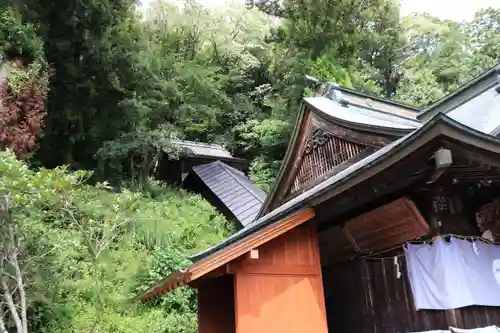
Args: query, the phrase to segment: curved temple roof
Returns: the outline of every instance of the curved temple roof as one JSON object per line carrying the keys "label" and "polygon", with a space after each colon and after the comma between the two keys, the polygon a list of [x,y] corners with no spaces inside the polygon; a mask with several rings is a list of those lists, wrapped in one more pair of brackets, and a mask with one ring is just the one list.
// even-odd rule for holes
{"label": "curved temple roof", "polygon": [[[297,209],[310,206],[310,201],[331,190],[345,183],[353,177],[372,167],[402,150],[431,130],[438,127],[437,125],[442,124],[481,139],[496,144],[500,153],[500,139],[475,130],[460,123],[441,113],[440,113],[419,129],[395,141],[326,180],[267,214],[248,225],[245,228],[234,234],[221,243],[188,258],[194,261],[198,260],[219,250],[259,228],[270,223],[284,214]],[[441,134],[439,129],[434,136]]]}
{"label": "curved temple roof", "polygon": [[500,126],[500,94],[497,90],[497,86],[493,86],[477,96],[454,109],[446,113],[451,118],[484,133],[495,135],[499,134]]}
{"label": "curved temple roof", "polygon": [[342,105],[338,102],[322,96],[314,97],[305,98],[304,101],[308,104],[329,117],[332,117],[348,124],[365,126],[368,128],[375,129],[377,128],[390,130],[395,129],[411,131],[419,127],[420,123],[416,120],[414,120],[404,117],[352,104]]}

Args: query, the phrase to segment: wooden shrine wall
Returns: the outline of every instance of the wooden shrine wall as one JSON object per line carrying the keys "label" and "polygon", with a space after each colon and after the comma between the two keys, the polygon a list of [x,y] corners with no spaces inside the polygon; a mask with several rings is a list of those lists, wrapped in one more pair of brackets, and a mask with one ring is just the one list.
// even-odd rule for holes
{"label": "wooden shrine wall", "polygon": [[416,311],[406,269],[405,257],[399,255],[396,266],[394,258],[378,259],[358,259],[342,263],[325,269],[323,275],[329,332],[370,333],[403,333],[442,329],[446,329],[450,326],[462,328],[477,328],[500,323],[500,308],[490,307],[468,307],[449,311],[431,310],[422,310]]}
{"label": "wooden shrine wall", "polygon": [[252,259],[248,257],[230,264],[229,271],[234,274],[235,282],[236,333],[301,333],[305,332],[316,333],[327,333],[327,329],[321,269],[315,223],[307,223],[292,230],[259,248],[259,259]]}

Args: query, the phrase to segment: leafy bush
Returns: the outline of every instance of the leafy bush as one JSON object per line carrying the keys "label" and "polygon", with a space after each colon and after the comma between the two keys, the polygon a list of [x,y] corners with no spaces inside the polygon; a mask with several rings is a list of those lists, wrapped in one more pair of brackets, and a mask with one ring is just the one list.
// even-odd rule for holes
{"label": "leafy bush", "polygon": [[27,275],[29,303],[29,327],[31,332],[49,333],[90,332],[94,326],[94,332],[196,332],[196,302],[194,290],[181,289],[160,299],[161,307],[134,304],[131,299],[138,291],[177,268],[187,264],[183,259],[186,254],[202,249],[227,236],[229,230],[223,217],[201,198],[179,190],[152,186],[149,193],[139,193],[126,190],[114,192],[105,184],[88,185],[85,181],[91,175],[84,171],[70,172],[63,167],[50,170],[42,169],[32,172],[24,162],[19,162],[11,152],[0,152],[0,195],[8,194],[11,198],[11,214],[27,246],[21,262],[27,266]]}

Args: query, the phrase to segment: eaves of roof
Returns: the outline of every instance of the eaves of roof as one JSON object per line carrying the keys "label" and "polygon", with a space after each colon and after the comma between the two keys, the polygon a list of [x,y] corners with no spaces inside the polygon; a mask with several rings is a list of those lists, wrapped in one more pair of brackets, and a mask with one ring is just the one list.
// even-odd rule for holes
{"label": "eaves of roof", "polygon": [[143,301],[148,301],[181,286],[190,284],[208,274],[217,270],[227,264],[231,261],[258,247],[296,227],[308,221],[314,217],[314,209],[306,209],[289,216],[273,224],[261,229],[245,239],[231,244],[220,255],[214,256],[208,256],[194,263],[185,269],[175,271],[136,297],[136,299]]}
{"label": "eaves of roof", "polygon": [[271,189],[267,195],[265,200],[258,214],[257,213],[257,218],[262,217],[269,208],[273,197],[275,197],[277,189],[277,184],[279,184],[283,178],[287,164],[288,166],[294,154],[293,148],[298,140],[301,128],[300,126],[304,121],[307,114],[304,102],[302,104],[299,111],[291,138],[283,160],[274,184]]}

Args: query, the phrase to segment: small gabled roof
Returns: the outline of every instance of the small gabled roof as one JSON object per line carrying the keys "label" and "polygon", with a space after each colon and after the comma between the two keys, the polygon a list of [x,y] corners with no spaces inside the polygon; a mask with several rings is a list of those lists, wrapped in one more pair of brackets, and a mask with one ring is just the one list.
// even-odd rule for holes
{"label": "small gabled roof", "polygon": [[181,153],[192,156],[212,157],[225,158],[233,158],[230,152],[225,149],[220,145],[216,144],[211,144],[191,141],[179,140],[171,140],[170,142],[173,147],[178,149]]}
{"label": "small gabled roof", "polygon": [[472,148],[495,154],[498,158],[498,164],[500,164],[500,139],[465,126],[441,113],[440,113],[415,131],[395,141],[303,193],[262,217],[249,224],[244,228],[218,244],[189,258],[196,263],[188,268],[174,273],[138,297],[143,300],[147,300],[180,286],[190,283],[208,273],[224,265],[238,256],[279,236],[296,226],[309,220],[315,215],[312,209],[321,203],[337,196],[395,165],[418,149],[438,138],[459,142]]}
{"label": "small gabled roof", "polygon": [[208,188],[227,208],[242,225],[245,226],[254,221],[265,199],[266,195],[263,191],[256,186],[240,171],[220,161],[216,161],[211,163],[195,166],[191,172],[195,173]]}
{"label": "small gabled roof", "polygon": [[286,181],[287,174],[300,153],[296,147],[300,145],[300,141],[307,131],[311,118],[310,114],[318,115],[329,122],[356,131],[367,133],[386,135],[397,138],[405,135],[413,131],[421,126],[419,121],[404,116],[354,104],[344,100],[344,96],[337,90],[338,86],[328,86],[328,91],[323,92],[324,96],[320,96],[304,98],[284,159],[274,185],[266,198],[258,217],[262,216],[271,209],[277,196],[279,196],[282,183]]}

